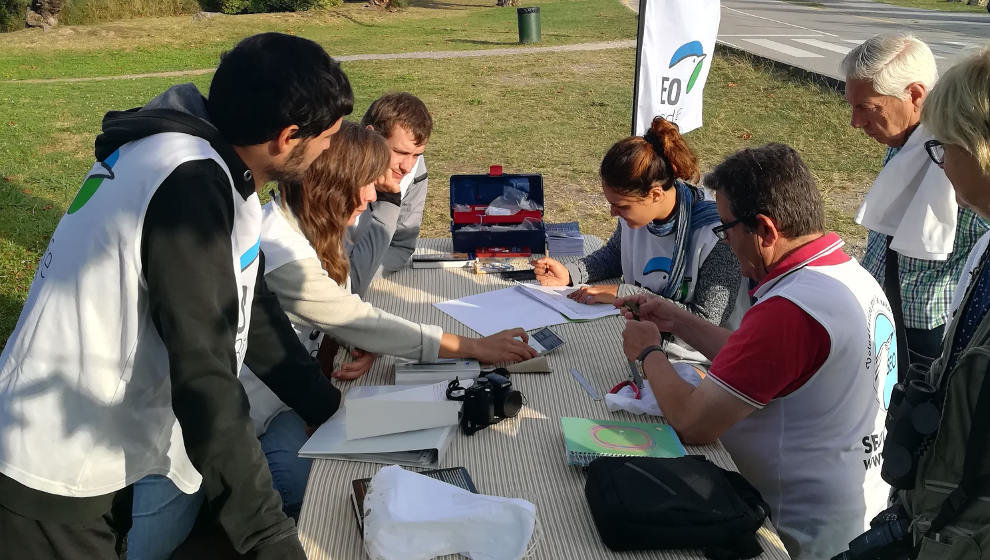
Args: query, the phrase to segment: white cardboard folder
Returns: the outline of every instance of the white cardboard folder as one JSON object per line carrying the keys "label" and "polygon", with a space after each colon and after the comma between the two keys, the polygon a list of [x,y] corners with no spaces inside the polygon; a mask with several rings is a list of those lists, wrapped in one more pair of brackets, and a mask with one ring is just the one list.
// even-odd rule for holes
{"label": "white cardboard folder", "polygon": [[349,440],[458,424],[461,402],[447,400],[445,394],[447,382],[413,387],[407,389],[353,398],[345,399],[346,417],[346,436]]}

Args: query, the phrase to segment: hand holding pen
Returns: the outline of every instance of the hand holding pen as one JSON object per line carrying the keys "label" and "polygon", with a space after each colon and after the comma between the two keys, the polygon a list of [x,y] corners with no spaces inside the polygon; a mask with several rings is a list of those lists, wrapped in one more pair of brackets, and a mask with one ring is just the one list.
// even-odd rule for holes
{"label": "hand holding pen", "polygon": [[566,286],[570,284],[570,275],[567,269],[558,261],[549,257],[538,258],[529,262],[534,268],[533,272],[541,285],[546,286]]}

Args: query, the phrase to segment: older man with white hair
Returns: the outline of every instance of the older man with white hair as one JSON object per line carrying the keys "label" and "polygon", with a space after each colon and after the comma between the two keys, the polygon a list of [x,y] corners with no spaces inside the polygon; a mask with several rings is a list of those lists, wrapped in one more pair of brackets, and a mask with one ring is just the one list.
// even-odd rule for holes
{"label": "older man with white hair", "polygon": [[842,61],[842,70],[847,79],[845,96],[852,109],[851,124],[887,147],[882,170],[868,192],[855,219],[869,230],[867,246],[861,263],[883,286],[897,319],[901,349],[906,344],[909,354],[898,356],[899,367],[904,368],[909,362],[928,366],[940,353],[943,334],[956,284],[971,248],[988,228],[987,223],[970,210],[958,205],[950,184],[944,173],[925,154],[925,142],[932,138],[920,123],[922,103],[938,77],[934,57],[925,43],[906,32],[874,36],[852,50]]}

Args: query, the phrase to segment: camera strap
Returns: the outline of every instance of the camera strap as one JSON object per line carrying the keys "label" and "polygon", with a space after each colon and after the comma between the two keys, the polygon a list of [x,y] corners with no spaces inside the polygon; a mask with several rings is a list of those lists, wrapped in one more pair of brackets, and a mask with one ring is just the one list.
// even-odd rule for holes
{"label": "camera strap", "polygon": [[908,348],[904,319],[899,272],[899,260],[898,253],[890,248],[893,236],[887,236],[885,246],[884,281],[883,289],[889,301],[894,320],[897,345],[897,360],[898,364],[897,377],[898,382],[904,382],[907,375],[910,362],[910,356]]}
{"label": "camera strap", "polygon": [[958,486],[943,502],[926,535],[931,539],[962,512],[981,489],[990,485],[990,473],[981,474],[979,470],[990,436],[990,386],[989,375],[984,371],[981,387],[971,421],[965,452],[962,478]]}

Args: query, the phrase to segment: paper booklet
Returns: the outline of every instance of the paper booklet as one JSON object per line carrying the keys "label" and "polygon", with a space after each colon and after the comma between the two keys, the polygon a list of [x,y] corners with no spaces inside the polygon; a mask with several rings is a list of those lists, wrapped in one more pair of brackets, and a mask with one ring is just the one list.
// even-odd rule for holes
{"label": "paper booklet", "polygon": [[561,423],[565,444],[568,465],[586,466],[598,457],[609,456],[651,457],[667,458],[684,456],[686,452],[676,433],[669,425],[656,423],[609,420],[596,420],[584,418],[562,417]]}
{"label": "paper booklet", "polygon": [[447,381],[434,384],[415,386],[402,386],[392,390],[373,390],[369,387],[357,387],[348,392],[344,402],[347,420],[345,429],[346,437],[350,440],[423,429],[457,425],[463,402],[447,400],[446,395]]}
{"label": "paper booklet", "polygon": [[[332,459],[433,468],[438,467],[456,431],[457,426],[447,426],[389,434],[359,439],[348,439],[346,435],[347,411],[346,406],[339,410],[312,435],[299,451],[299,457]],[[364,386],[352,389],[348,393],[348,397],[356,391],[360,394],[376,394],[402,390],[406,387],[386,386]]]}
{"label": "paper booklet", "polygon": [[617,315],[621,312],[613,305],[605,303],[588,304],[580,303],[566,296],[580,287],[567,287],[563,286],[557,287],[543,286],[536,284],[519,283],[517,287],[530,297],[557,311],[570,320],[591,320],[613,315]]}
{"label": "paper booklet", "polygon": [[474,379],[480,375],[480,363],[476,360],[454,359],[438,359],[434,362],[421,362],[404,358],[396,357],[394,364],[395,385],[411,385],[434,384],[455,379]]}
{"label": "paper booklet", "polygon": [[[527,331],[543,327],[561,324],[574,320],[586,320],[620,314],[619,310],[610,304],[586,305],[566,298],[566,294],[577,288],[571,287],[543,287],[538,285],[521,283],[512,287],[473,295],[458,299],[435,303],[435,307],[483,336],[488,336],[506,329],[520,327]],[[543,305],[533,305],[536,301]]]}

